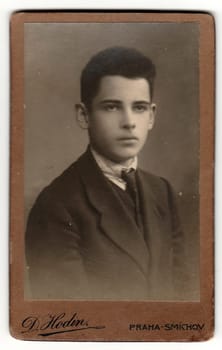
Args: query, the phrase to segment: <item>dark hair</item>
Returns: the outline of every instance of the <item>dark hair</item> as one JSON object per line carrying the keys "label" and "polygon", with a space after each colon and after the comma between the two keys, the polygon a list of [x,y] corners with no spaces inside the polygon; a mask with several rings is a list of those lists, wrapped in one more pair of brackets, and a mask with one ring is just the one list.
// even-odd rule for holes
{"label": "dark hair", "polygon": [[81,100],[89,109],[93,99],[96,95],[98,91],[101,78],[108,75],[116,75],[123,76],[127,78],[145,78],[148,82],[150,87],[151,99],[153,94],[153,89],[154,79],[156,74],[155,67],[151,60],[147,57],[135,49],[131,48],[121,47],[112,47],[99,52],[93,56],[82,71],[80,85],[81,83]]}

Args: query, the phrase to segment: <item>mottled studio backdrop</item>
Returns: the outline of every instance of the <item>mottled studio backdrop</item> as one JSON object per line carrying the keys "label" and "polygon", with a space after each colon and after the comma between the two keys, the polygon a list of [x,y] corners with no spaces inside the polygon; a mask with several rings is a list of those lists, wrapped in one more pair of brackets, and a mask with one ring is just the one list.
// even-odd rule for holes
{"label": "mottled studio backdrop", "polygon": [[186,234],[188,260],[193,281],[192,286],[194,299],[199,299],[199,228],[198,199],[199,155],[199,101],[198,40],[199,36],[198,25],[193,23],[176,24],[172,23],[64,23],[26,23],[25,28],[25,98],[24,103],[25,123],[25,221],[33,203],[41,189],[57,176],[67,167],[85,150],[88,141],[87,132],[79,128],[76,123],[74,104],[79,101],[79,80],[82,69],[92,55],[104,48],[119,45],[137,48],[153,60],[157,69],[157,76],[154,95],[154,101],[157,105],[157,114],[156,123],[139,158],[141,167],[158,175],[165,177],[170,181],[178,195],[183,226]]}

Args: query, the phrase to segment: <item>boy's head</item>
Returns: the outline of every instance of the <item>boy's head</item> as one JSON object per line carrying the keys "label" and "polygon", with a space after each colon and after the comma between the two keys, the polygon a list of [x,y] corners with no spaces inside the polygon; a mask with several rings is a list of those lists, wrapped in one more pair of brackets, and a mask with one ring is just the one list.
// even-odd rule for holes
{"label": "boy's head", "polygon": [[105,76],[121,76],[132,79],[137,78],[144,78],[148,83],[149,85],[151,100],[153,96],[154,79],[156,74],[154,65],[150,59],[134,48],[118,47],[112,47],[99,52],[93,56],[82,71],[80,83],[81,96],[81,100],[90,111],[92,101],[98,92],[101,80]]}
{"label": "boy's head", "polygon": [[102,155],[115,162],[125,165],[129,165],[131,161],[139,152],[142,148],[146,140],[148,132],[153,127],[156,107],[152,101],[153,85],[155,74],[155,68],[152,61],[134,49],[115,47],[100,52],[91,59],[82,72],[81,81],[81,96],[82,102],[76,105],[77,111],[77,118],[80,124],[89,130],[88,131],[91,146]]}

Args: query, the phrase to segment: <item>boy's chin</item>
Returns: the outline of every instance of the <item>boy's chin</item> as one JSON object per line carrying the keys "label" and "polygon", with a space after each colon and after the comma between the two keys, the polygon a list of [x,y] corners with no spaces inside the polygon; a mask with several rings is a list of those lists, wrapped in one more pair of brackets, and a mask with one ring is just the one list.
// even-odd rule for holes
{"label": "boy's chin", "polygon": [[132,161],[132,159],[134,159],[137,155],[137,153],[132,153],[127,155],[116,157],[114,161],[117,163],[124,165],[128,165],[126,164]]}

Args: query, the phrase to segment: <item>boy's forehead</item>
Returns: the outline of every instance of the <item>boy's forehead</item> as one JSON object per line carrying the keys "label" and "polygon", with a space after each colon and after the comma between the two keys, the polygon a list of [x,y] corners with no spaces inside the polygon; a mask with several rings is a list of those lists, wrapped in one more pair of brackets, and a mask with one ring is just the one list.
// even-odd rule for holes
{"label": "boy's forehead", "polygon": [[94,97],[104,97],[108,95],[114,95],[112,96],[122,95],[120,96],[134,95],[139,97],[141,95],[145,98],[150,98],[150,85],[148,81],[143,77],[129,78],[124,76],[118,75],[106,75],[101,78],[96,96]]}

